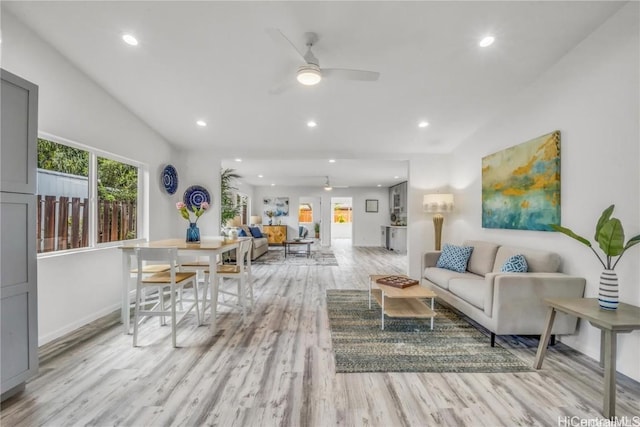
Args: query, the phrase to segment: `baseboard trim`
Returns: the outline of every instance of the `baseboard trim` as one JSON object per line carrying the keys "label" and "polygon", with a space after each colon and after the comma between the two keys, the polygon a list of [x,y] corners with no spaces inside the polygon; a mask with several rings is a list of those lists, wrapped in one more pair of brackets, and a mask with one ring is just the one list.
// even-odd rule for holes
{"label": "baseboard trim", "polygon": [[121,311],[119,307],[115,310],[111,309],[109,313],[73,329],[40,346],[38,352],[40,365],[58,356],[80,344],[85,342],[90,339],[116,325],[120,325],[121,321],[120,317]]}

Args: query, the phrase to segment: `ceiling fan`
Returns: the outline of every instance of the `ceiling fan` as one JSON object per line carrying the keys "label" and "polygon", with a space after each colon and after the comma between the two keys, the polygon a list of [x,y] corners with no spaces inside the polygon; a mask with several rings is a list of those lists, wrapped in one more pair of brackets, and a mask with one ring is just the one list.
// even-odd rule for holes
{"label": "ceiling fan", "polygon": [[333,188],[330,183],[328,175],[326,178],[326,182],[324,188],[327,191],[331,191]]}
{"label": "ceiling fan", "polygon": [[329,176],[326,176],[326,181],[324,186],[324,190],[329,191],[330,191],[335,188],[350,188],[347,186],[332,186],[329,179]]}
{"label": "ceiling fan", "polygon": [[[381,73],[371,71],[337,68],[320,68],[320,63],[311,50],[318,40],[318,34],[311,32],[305,34],[307,50],[303,55],[288,38],[278,29],[273,29],[268,29],[267,32],[276,43],[282,46],[295,57],[297,61],[304,60],[304,64],[299,66],[297,71],[296,78],[301,84],[309,86],[317,84],[325,77],[347,80],[364,81],[377,81]],[[286,89],[291,84],[284,84],[273,88],[270,92],[274,94],[279,93]]]}

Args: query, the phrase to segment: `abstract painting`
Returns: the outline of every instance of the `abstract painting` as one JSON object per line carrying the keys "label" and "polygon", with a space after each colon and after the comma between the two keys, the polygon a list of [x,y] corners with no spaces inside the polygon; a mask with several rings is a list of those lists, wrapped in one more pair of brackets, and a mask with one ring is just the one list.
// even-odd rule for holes
{"label": "abstract painting", "polygon": [[549,224],[560,224],[560,131],[555,131],[524,143],[487,156],[482,159],[482,228],[492,228],[551,231]]}
{"label": "abstract painting", "polygon": [[[289,215],[289,197],[265,197],[263,200],[264,210],[264,214],[269,217],[275,216],[276,217]],[[268,214],[271,213],[271,215]]]}

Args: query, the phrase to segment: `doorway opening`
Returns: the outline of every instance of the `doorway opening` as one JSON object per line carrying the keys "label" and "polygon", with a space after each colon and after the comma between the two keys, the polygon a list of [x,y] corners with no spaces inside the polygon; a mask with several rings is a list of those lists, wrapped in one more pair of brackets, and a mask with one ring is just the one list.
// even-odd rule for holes
{"label": "doorway opening", "polygon": [[336,245],[352,245],[353,231],[353,202],[352,197],[331,197],[331,234],[332,246]]}

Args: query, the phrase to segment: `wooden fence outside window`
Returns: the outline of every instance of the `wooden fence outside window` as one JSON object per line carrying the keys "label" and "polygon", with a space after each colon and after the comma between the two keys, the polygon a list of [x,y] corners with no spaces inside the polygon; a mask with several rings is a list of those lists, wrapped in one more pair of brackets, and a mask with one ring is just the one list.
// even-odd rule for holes
{"label": "wooden fence outside window", "polygon": [[[37,247],[38,253],[86,247],[88,246],[89,206],[87,198],[44,195],[37,195]],[[137,207],[135,202],[113,202],[102,200],[98,202],[98,243],[116,241],[136,238],[136,226]]]}

